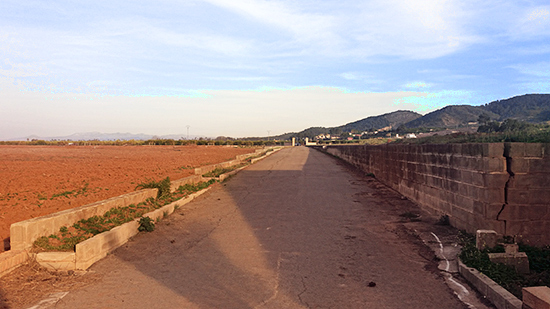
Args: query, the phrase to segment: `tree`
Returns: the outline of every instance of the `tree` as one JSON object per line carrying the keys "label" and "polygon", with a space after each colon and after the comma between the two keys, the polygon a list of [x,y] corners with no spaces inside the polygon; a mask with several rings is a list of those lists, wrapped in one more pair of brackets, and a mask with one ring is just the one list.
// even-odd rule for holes
{"label": "tree", "polygon": [[485,125],[491,120],[490,116],[485,113],[481,113],[478,118],[477,122],[483,125]]}

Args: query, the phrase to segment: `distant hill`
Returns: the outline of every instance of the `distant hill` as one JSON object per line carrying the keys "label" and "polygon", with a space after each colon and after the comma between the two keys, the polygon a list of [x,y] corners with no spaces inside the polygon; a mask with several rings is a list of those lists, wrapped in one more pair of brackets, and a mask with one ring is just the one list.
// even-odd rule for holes
{"label": "distant hill", "polygon": [[550,120],[550,94],[527,94],[504,100],[498,100],[481,106],[459,105],[451,105],[425,115],[419,118],[405,124],[406,128],[417,128],[421,127],[436,128],[448,128],[467,125],[469,122],[476,122],[480,114],[484,113],[493,120],[502,121],[509,118],[536,123]]}
{"label": "distant hill", "polygon": [[289,139],[292,137],[303,138],[308,137],[310,139],[321,134],[339,134],[343,132],[350,132],[353,130],[359,132],[371,130],[375,130],[391,126],[392,127],[396,127],[402,124],[423,116],[418,113],[410,111],[404,111],[400,110],[395,112],[385,114],[377,116],[373,116],[366,118],[337,127],[311,127],[299,132],[292,132],[272,137],[275,139]]}
{"label": "distant hill", "polygon": [[494,120],[502,121],[509,118],[530,122],[541,122],[550,120],[550,94],[525,94],[527,95],[518,96],[503,100],[498,100],[482,106],[486,111],[499,115],[499,118]]}
{"label": "distant hill", "polygon": [[410,111],[403,111],[402,110],[382,115],[370,117],[341,126],[336,128],[340,129],[344,132],[349,132],[353,130],[360,132],[371,130],[375,130],[389,126],[393,127],[397,127],[401,125],[422,117],[422,115],[418,113]]}
{"label": "distant hill", "polygon": [[461,105],[451,105],[427,114],[419,118],[409,122],[404,125],[408,128],[417,128],[421,127],[432,128],[448,128],[466,125],[470,122],[476,122],[480,114],[484,113],[488,115],[491,119],[495,119],[499,117],[499,115],[490,112],[479,106]]}

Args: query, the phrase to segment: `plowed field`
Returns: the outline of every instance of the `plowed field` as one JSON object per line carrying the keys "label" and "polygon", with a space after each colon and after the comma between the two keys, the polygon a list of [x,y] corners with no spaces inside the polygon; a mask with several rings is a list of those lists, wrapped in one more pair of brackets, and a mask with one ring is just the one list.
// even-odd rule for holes
{"label": "plowed field", "polygon": [[14,146],[0,146],[0,240],[4,240],[4,246],[0,245],[0,252],[9,244],[9,227],[13,223],[80,206],[134,191],[137,185],[149,180],[158,180],[168,177],[173,180],[179,179],[194,174],[194,168],[230,160],[241,154],[253,152],[255,148],[238,148],[222,146]]}

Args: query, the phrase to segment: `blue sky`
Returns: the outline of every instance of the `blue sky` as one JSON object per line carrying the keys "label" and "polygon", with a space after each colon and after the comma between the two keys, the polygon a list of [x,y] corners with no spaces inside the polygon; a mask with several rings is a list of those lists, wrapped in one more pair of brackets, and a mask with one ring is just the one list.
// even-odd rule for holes
{"label": "blue sky", "polygon": [[478,105],[522,94],[550,92],[550,5],[547,1],[495,0],[338,1],[284,0],[92,1],[50,1],[1,0],[0,5],[0,140],[30,135],[57,136],[89,131],[145,133],[158,135],[185,133],[189,124],[191,135],[240,137],[274,135],[315,126],[333,126],[401,109],[426,113],[450,104]]}

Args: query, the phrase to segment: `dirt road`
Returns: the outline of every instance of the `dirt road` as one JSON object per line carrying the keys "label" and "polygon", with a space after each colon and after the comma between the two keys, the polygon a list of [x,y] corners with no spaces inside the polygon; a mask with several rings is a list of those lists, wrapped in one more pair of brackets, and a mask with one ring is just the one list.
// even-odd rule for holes
{"label": "dirt road", "polygon": [[419,212],[416,206],[371,178],[355,173],[337,160],[319,152],[302,147],[285,149],[242,171],[226,183],[218,185],[159,224],[153,233],[141,233],[126,245],[90,268],[100,279],[86,287],[71,291],[56,304],[54,308],[466,308],[445,284],[438,271],[432,253],[404,228],[401,215],[405,212]]}

